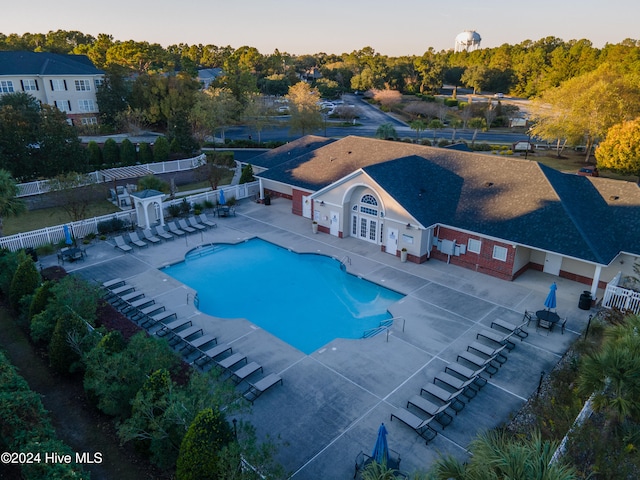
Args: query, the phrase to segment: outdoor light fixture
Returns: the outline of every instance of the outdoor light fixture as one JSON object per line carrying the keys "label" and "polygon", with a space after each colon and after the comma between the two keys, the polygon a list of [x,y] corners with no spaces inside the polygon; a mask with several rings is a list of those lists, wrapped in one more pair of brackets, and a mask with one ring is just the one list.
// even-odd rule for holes
{"label": "outdoor light fixture", "polygon": [[324,201],[322,200],[321,199],[320,205],[323,206],[325,205]]}
{"label": "outdoor light fixture", "polygon": [[409,222],[406,226],[406,229],[411,229],[411,225]]}

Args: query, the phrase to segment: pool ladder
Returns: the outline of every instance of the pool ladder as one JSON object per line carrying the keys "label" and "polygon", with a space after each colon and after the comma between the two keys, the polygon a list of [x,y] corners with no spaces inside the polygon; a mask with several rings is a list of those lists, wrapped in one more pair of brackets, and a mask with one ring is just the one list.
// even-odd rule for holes
{"label": "pool ladder", "polygon": [[346,265],[352,265],[351,260],[349,256],[345,256],[340,260],[340,264],[342,269],[346,269]]}
{"label": "pool ladder", "polygon": [[389,330],[396,320],[402,320],[402,330],[404,333],[405,325],[405,319],[402,317],[393,317],[393,318],[381,321],[379,326],[364,331],[361,338],[369,338],[374,336],[384,331],[388,332],[387,333],[387,342],[388,340]]}

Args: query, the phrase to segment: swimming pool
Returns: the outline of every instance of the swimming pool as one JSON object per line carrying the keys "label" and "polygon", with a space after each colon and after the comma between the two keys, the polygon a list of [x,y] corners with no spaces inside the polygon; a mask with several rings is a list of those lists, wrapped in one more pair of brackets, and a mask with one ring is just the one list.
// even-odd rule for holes
{"label": "swimming pool", "polygon": [[403,295],[347,273],[335,259],[320,254],[298,254],[257,238],[236,245],[220,244],[199,248],[187,254],[185,261],[165,268],[163,272],[175,278],[198,292],[200,310],[209,315],[225,318],[245,318],[305,353],[309,354],[336,338],[361,338],[364,331],[378,326],[381,321],[392,318],[387,309],[393,303],[401,299]]}

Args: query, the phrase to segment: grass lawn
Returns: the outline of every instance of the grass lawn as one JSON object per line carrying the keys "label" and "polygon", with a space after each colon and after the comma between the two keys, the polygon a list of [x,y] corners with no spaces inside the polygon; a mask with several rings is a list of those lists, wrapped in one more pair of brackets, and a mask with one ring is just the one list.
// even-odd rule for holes
{"label": "grass lawn", "polygon": [[[17,217],[4,217],[4,225],[3,234],[7,236],[23,232],[27,232],[51,226],[60,225],[71,221],[69,214],[59,207],[40,209],[29,211]],[[107,200],[93,203],[88,207],[87,218],[113,213],[120,210],[116,206]]]}
{"label": "grass lawn", "polygon": [[[7,236],[23,232],[27,232],[51,226],[61,225],[72,221],[69,216],[61,207],[54,207],[29,211],[17,217],[5,217],[3,220],[4,226],[3,231],[3,235]],[[111,214],[121,210],[106,199],[91,204],[88,209],[87,218]],[[189,191],[211,187],[207,181],[200,182],[182,185],[178,187],[177,198]],[[231,170],[221,181],[221,185],[225,185],[230,183],[234,173]]]}

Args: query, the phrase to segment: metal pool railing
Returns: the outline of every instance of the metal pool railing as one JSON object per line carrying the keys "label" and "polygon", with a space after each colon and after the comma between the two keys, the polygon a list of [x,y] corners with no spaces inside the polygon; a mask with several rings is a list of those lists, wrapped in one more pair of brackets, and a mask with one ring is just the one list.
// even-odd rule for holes
{"label": "metal pool railing", "polygon": [[384,320],[380,322],[379,326],[364,331],[361,338],[369,338],[374,336],[386,330],[388,336],[388,331],[393,324],[395,320],[402,320],[402,330],[404,333],[405,327],[405,319],[402,317],[392,317],[394,318]]}

